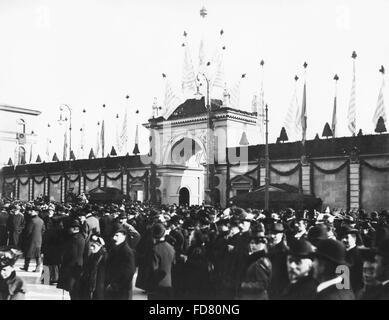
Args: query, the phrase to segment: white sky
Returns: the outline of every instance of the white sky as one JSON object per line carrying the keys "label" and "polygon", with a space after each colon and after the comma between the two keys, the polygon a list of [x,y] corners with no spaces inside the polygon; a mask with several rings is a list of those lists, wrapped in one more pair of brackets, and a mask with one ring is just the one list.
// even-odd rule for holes
{"label": "white sky", "polygon": [[[129,111],[134,125],[136,109],[140,109],[140,121],[145,123],[150,116],[154,96],[162,104],[165,85],[160,73],[166,73],[175,86],[180,87],[183,60],[182,35],[186,29],[192,50],[192,59],[196,62],[201,35],[204,31],[207,44],[207,54],[213,56],[220,29],[224,30],[224,42],[227,48],[225,55],[225,66],[228,83],[233,84],[243,72],[247,78],[242,82],[241,109],[249,110],[253,94],[259,91],[260,81],[259,60],[265,59],[265,99],[269,106],[270,126],[270,141],[274,142],[279,133],[293,93],[295,73],[302,78],[302,64],[307,61],[307,83],[308,139],[312,139],[317,132],[321,135],[325,122],[331,123],[334,86],[333,77],[336,72],[340,78],[338,88],[338,136],[349,135],[346,121],[352,74],[352,50],[357,51],[357,128],[371,134],[374,129],[372,120],[382,79],[378,70],[381,64],[389,69],[389,0],[358,1],[256,0],[163,0],[85,0],[81,1],[37,0],[0,0],[0,103],[36,108],[42,111],[42,126],[36,130],[43,143],[36,149],[44,156],[47,122],[52,124],[51,136],[57,153],[62,154],[62,142],[59,127],[54,124],[59,115],[58,107],[64,102],[73,108],[73,150],[77,144],[83,107],[87,110],[87,150],[95,145],[95,128],[102,115],[102,103],[107,105],[105,118],[107,135],[106,154],[110,149],[115,137],[115,115],[123,111],[126,104],[125,95],[130,95]],[[141,141],[140,152],[147,152],[148,131],[144,129],[140,131]],[[203,31],[199,11],[204,3],[208,11],[207,26]],[[135,127],[131,127],[129,152],[132,152]],[[301,79],[298,94],[301,103],[302,85]],[[385,87],[385,96],[388,97],[389,86]]]}

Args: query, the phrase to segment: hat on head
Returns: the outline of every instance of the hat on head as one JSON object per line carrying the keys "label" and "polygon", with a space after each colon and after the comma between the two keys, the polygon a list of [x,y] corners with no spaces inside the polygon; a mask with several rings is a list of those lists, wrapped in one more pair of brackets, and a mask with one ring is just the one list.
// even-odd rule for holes
{"label": "hat on head", "polygon": [[125,212],[121,212],[118,216],[118,219],[127,219],[127,214]]}
{"label": "hat on head", "polygon": [[159,223],[157,223],[153,225],[152,230],[152,234],[153,238],[158,239],[162,238],[164,235],[166,230],[163,224]]}
{"label": "hat on head", "polygon": [[345,236],[349,234],[358,234],[359,232],[359,230],[351,227],[349,225],[345,225],[341,227],[340,227],[338,232],[339,238],[343,238]]}
{"label": "hat on head", "polygon": [[308,231],[307,239],[314,245],[316,246],[319,241],[323,240],[328,239],[328,234],[326,226],[322,224],[317,224],[319,225],[312,226]]}
{"label": "hat on head", "polygon": [[1,269],[8,266],[14,266],[18,258],[18,257],[22,255],[22,252],[19,250],[6,246],[2,247],[0,247],[0,269]]}
{"label": "hat on head", "polygon": [[273,223],[270,228],[270,233],[282,233],[286,230],[285,229],[282,223],[276,222],[277,223]]}
{"label": "hat on head", "polygon": [[313,248],[310,242],[306,240],[301,238],[302,239],[294,239],[290,242],[289,247],[288,254],[291,255],[302,258],[312,258]]}
{"label": "hat on head", "polygon": [[321,258],[332,262],[336,264],[343,265],[349,265],[346,261],[346,249],[343,243],[337,240],[331,239],[324,239],[326,240],[322,240],[318,243],[317,248],[313,255],[313,256]]}

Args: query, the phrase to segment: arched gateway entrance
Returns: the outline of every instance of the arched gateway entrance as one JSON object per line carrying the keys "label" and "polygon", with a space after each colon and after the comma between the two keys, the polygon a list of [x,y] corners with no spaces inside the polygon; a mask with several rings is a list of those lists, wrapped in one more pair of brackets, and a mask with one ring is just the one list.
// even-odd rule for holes
{"label": "arched gateway entrance", "polygon": [[188,189],[184,187],[185,188],[181,188],[179,192],[179,205],[189,205],[190,203],[190,196],[189,191]]}

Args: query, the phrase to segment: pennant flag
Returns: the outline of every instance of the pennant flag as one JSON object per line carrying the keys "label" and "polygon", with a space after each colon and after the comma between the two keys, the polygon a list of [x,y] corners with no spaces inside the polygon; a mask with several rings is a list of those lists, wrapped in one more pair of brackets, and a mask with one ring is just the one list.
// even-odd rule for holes
{"label": "pennant flag", "polygon": [[[125,107],[123,119],[120,133],[119,138],[119,142],[117,146],[117,148],[119,155],[124,153],[127,152],[128,139],[127,122],[128,115],[127,110],[128,106],[126,105]],[[127,94],[126,99],[129,100],[129,96]]]}
{"label": "pennant flag", "polygon": [[299,108],[297,94],[297,84],[298,78],[297,74],[294,78],[295,81],[295,85],[291,101],[284,121],[284,125],[285,129],[289,136],[291,141],[298,140],[301,135],[301,128],[299,131],[298,124],[301,121],[296,121],[299,113]]}
{"label": "pennant flag", "polygon": [[183,101],[182,102],[183,99],[174,91],[170,82],[166,77],[167,76],[163,73],[162,75],[164,79],[166,79],[165,95],[164,99],[163,110],[163,117],[166,119],[170,117],[170,116],[175,110]]}
{"label": "pennant flag", "polygon": [[63,155],[63,161],[66,161],[68,152],[68,142],[67,131],[65,128],[64,138]]}
{"label": "pennant flag", "polygon": [[238,109],[239,109],[240,105],[240,91],[241,81],[244,77],[245,79],[246,74],[242,74],[241,77],[234,86],[231,90],[231,94],[230,99],[231,108]]}
{"label": "pennant flag", "polygon": [[82,159],[85,157],[85,119],[86,111],[87,110],[83,109],[82,114],[82,126],[80,129],[80,145],[79,158]]}
{"label": "pennant flag", "polygon": [[353,136],[356,134],[356,81],[355,60],[357,56],[355,50],[352,54],[353,64],[353,74],[351,90],[350,97],[348,113],[347,117],[348,121],[348,128]]}
{"label": "pennant flag", "polygon": [[33,145],[31,142],[30,148],[29,163],[33,162],[32,161],[33,146]]}
{"label": "pennant flag", "polygon": [[70,152],[70,160],[76,160],[75,154],[74,153],[72,149]]}
{"label": "pennant flag", "polygon": [[381,66],[380,73],[382,73],[382,84],[380,89],[378,98],[377,103],[376,109],[374,114],[373,119],[374,126],[376,126],[380,117],[382,117],[384,123],[384,125],[387,120],[386,115],[384,100],[384,96],[383,92],[385,84],[384,73],[385,75],[385,70],[383,66]]}
{"label": "pennant flag", "polygon": [[[307,122],[307,118],[306,93],[306,78],[305,76],[304,83],[303,96],[302,100],[301,117],[302,138],[302,143],[304,146],[306,139]],[[305,72],[306,72],[307,63],[305,62],[303,66],[304,66]]]}
{"label": "pennant flag", "polygon": [[102,153],[102,157],[104,157],[105,140],[105,133],[104,120],[102,121],[101,130],[101,145]]}
{"label": "pennant flag", "polygon": [[247,132],[243,131],[239,142],[239,145],[249,145],[249,144],[246,133]]}
{"label": "pennant flag", "polygon": [[[182,74],[182,93],[185,98],[193,98],[193,97],[196,92],[196,77],[191,57],[189,47],[187,43],[183,43],[184,51],[183,73]],[[185,40],[186,38],[186,32],[184,32]]]}
{"label": "pennant flag", "polygon": [[96,138],[96,156],[98,157],[100,150],[101,137],[100,134],[100,122],[97,123]]}
{"label": "pennant flag", "polygon": [[215,63],[216,67],[216,69],[212,78],[210,86],[211,86],[211,90],[210,94],[212,98],[221,100],[223,97],[224,88],[226,79],[225,78],[223,53],[225,49],[224,45],[220,51],[221,51],[219,54]]}
{"label": "pennant flag", "polygon": [[46,149],[45,153],[46,157],[46,161],[50,161],[50,146],[51,142],[50,137],[50,127],[51,127],[49,123],[47,126],[48,127],[47,131],[46,144]]}
{"label": "pennant flag", "polygon": [[59,159],[56,153],[54,153],[52,160],[53,161],[57,161],[58,163]]}
{"label": "pennant flag", "polygon": [[42,161],[40,156],[39,153],[35,162],[37,163],[41,163]]}
{"label": "pennant flag", "polygon": [[264,89],[264,60],[260,60],[261,72],[261,82],[259,95],[259,99],[257,107],[257,123],[259,130],[259,135],[261,139],[260,143],[264,143],[265,141],[265,110]]}
{"label": "pennant flag", "polygon": [[11,157],[10,157],[7,164],[9,166],[13,166],[13,163]]}
{"label": "pennant flag", "polygon": [[332,118],[332,123],[331,127],[332,133],[332,137],[334,138],[336,137],[336,133],[337,115],[337,82],[339,79],[338,75],[337,74],[334,76],[335,84],[335,89],[334,102]]}

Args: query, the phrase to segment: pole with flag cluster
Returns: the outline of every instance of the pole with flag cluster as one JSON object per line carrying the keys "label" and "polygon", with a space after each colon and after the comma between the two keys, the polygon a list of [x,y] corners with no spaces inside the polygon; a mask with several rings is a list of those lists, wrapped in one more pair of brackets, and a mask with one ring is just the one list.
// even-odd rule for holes
{"label": "pole with flag cluster", "polygon": [[336,137],[336,133],[337,115],[337,85],[339,78],[337,74],[336,73],[334,77],[335,83],[335,87],[334,102],[332,118],[332,123],[331,128],[333,136],[334,139]]}
{"label": "pole with flag cluster", "polygon": [[357,57],[357,55],[355,51],[354,50],[351,57],[353,60],[353,74],[351,90],[350,97],[348,113],[347,117],[348,121],[348,128],[353,136],[357,135],[356,134],[356,72],[355,61]]}
{"label": "pole with flag cluster", "polygon": [[257,123],[259,128],[259,132],[261,140],[260,143],[263,143],[265,139],[264,138],[265,133],[264,126],[265,105],[264,98],[264,60],[260,60],[261,76],[261,83],[260,87],[259,100],[257,114]]}
{"label": "pole with flag cluster", "polygon": [[378,121],[382,118],[381,122],[382,121],[384,125],[385,125],[387,118],[386,119],[386,114],[384,100],[384,96],[383,92],[385,84],[385,77],[384,79],[385,74],[385,70],[383,66],[379,69],[379,71],[382,75],[382,82],[378,97],[377,104],[373,118],[373,121],[374,127],[377,127]]}
{"label": "pole with flag cluster", "polygon": [[303,65],[304,69],[304,81],[303,96],[302,100],[301,117],[302,137],[302,144],[305,145],[306,138],[307,124],[307,112],[306,93],[306,72],[307,64],[305,61]]}
{"label": "pole with flag cluster", "polygon": [[181,47],[184,47],[184,61],[183,65],[182,84],[182,93],[185,98],[193,98],[196,92],[196,77],[192,60],[190,53],[189,46],[186,39],[187,39],[187,34],[184,30],[184,42]]}
{"label": "pole with flag cluster", "polygon": [[285,118],[284,125],[285,128],[290,140],[294,140],[298,139],[301,135],[301,128],[299,131],[298,125],[299,121],[296,121],[298,116],[299,116],[299,108],[297,94],[297,83],[298,79],[299,79],[297,75],[295,75],[294,80],[295,82],[294,89],[292,97],[288,111]]}

